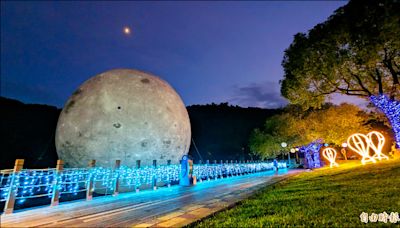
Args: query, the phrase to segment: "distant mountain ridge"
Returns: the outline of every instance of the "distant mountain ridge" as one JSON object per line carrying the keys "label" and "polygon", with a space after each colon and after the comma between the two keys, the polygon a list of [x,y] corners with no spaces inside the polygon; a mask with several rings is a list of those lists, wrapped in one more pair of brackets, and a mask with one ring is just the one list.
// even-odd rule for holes
{"label": "distant mountain ridge", "polygon": [[267,118],[273,115],[281,113],[282,109],[266,109],[249,107],[245,108],[237,106],[231,106],[227,103],[215,104],[187,106],[187,108],[190,118],[192,130],[192,137],[199,153],[198,154],[192,140],[192,142],[189,153],[193,156],[194,160],[200,160],[200,155],[203,160],[210,160],[210,162],[224,160],[246,160],[257,159],[250,155],[248,144],[250,133],[256,128],[262,128]]}
{"label": "distant mountain ridge", "polygon": [[[262,127],[267,117],[280,113],[280,109],[244,108],[237,106],[231,106],[227,103],[213,104],[203,105],[192,105],[187,107],[191,123],[193,143],[193,140],[197,147],[197,151],[192,142],[189,152],[196,161],[200,160],[200,155],[203,160],[211,160],[246,160],[251,159],[248,147],[248,140],[253,129]],[[54,167],[58,158],[55,146],[54,139],[58,118],[61,110],[53,106],[33,104],[25,104],[19,101],[3,97],[0,97],[0,102],[1,136],[2,142],[1,146],[0,169],[12,169],[16,158],[21,158],[25,159],[25,163],[24,167],[31,168],[37,168]]]}
{"label": "distant mountain ridge", "polygon": [[54,140],[54,136],[59,115],[61,110],[53,106],[33,104],[25,104],[19,101],[3,97],[0,97],[1,141],[1,150],[0,169],[13,168],[16,158],[25,158],[25,163],[24,167],[36,168],[55,167],[57,156]]}

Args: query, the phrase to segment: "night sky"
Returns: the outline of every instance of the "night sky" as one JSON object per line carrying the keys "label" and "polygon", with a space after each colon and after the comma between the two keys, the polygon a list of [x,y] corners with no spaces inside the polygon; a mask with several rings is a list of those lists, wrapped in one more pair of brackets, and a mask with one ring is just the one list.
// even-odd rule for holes
{"label": "night sky", "polygon": [[[317,1],[303,2],[299,1],[243,2],[49,2],[7,2],[1,1],[1,96],[18,99],[24,102],[54,105],[62,107],[68,98],[79,85],[91,77],[105,71],[115,68],[132,68],[152,73],[169,82],[181,96],[186,105],[227,102],[237,105],[275,108],[287,103],[280,95],[278,81],[284,76],[281,64],[284,50],[289,46],[297,32],[305,32],[328,18],[334,10],[347,3],[343,1]],[[131,35],[124,34],[124,26],[131,27]]]}

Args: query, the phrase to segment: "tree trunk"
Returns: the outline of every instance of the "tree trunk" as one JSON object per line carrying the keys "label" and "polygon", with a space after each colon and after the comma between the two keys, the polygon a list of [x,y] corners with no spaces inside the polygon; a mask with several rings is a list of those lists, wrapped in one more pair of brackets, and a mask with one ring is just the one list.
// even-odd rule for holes
{"label": "tree trunk", "polygon": [[370,99],[373,104],[385,114],[389,121],[392,127],[393,132],[394,132],[396,144],[397,144],[397,148],[400,148],[400,102],[395,100],[391,100],[390,98],[385,95],[380,94],[382,95],[374,96],[375,95],[370,96]]}

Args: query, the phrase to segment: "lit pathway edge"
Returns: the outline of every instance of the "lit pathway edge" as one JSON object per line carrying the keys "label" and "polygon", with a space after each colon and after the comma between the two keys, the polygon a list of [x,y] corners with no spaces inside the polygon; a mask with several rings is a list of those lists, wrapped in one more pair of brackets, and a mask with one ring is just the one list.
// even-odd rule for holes
{"label": "lit pathway edge", "polygon": [[152,191],[145,191],[138,193],[129,193],[121,194],[117,197],[108,196],[96,198],[91,201],[84,201],[84,200],[65,203],[56,207],[42,207],[19,212],[11,215],[1,216],[1,227],[31,227],[35,226],[52,227],[69,227],[73,226],[82,227],[100,227],[109,226],[121,227],[142,226],[147,227],[151,226],[164,227],[173,226],[173,227],[186,225],[208,216],[233,205],[239,201],[245,199],[258,189],[275,183],[287,178],[300,172],[299,170],[292,170],[288,171],[286,170],[280,170],[278,175],[274,175],[274,171],[269,171],[242,176],[233,177],[216,181],[206,181],[195,186],[188,187],[174,186],[170,188],[159,189],[156,194]]}
{"label": "lit pathway edge", "polygon": [[143,220],[133,225],[133,227],[182,227],[206,218],[220,212],[230,208],[234,206],[239,202],[249,197],[257,190],[267,186],[275,184],[292,176],[296,175],[303,171],[299,170],[292,170],[285,174],[281,174],[275,177],[271,177],[268,181],[258,184],[243,184],[244,189],[240,189],[236,190],[224,195],[220,198],[211,199],[197,204],[195,203],[189,205],[179,210],[174,211],[163,215],[157,216],[154,218],[143,219]]}

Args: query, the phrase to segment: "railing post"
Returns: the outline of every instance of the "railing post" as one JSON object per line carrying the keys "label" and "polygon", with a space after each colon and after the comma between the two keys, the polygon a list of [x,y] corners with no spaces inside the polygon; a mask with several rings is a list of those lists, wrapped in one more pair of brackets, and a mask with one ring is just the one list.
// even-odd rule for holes
{"label": "railing post", "polygon": [[86,192],[86,200],[92,200],[93,196],[94,179],[94,175],[93,170],[95,166],[96,162],[96,160],[91,160],[88,165],[88,171],[89,173],[88,178],[89,176],[88,180]]}
{"label": "railing post", "polygon": [[[202,180],[202,176],[198,177],[197,179],[200,183],[204,180]],[[202,160],[199,160],[199,165],[201,168],[202,164]]]}
{"label": "railing post", "polygon": [[238,164],[239,171],[239,175],[240,175],[244,174],[242,172],[241,160],[238,160],[237,164]]}
{"label": "railing post", "polygon": [[223,169],[224,165],[223,160],[220,160],[220,167],[221,165],[220,170],[221,170],[220,174],[220,178],[223,179]]}
{"label": "railing post", "polygon": [[[136,160],[136,169],[140,169],[141,165],[141,160]],[[135,191],[137,194],[140,190],[138,186],[137,187],[135,182]]]}
{"label": "railing post", "polygon": [[6,214],[10,214],[13,213],[15,202],[16,197],[16,193],[15,190],[18,191],[18,186],[14,189],[15,178],[17,178],[15,176],[22,170],[24,162],[24,159],[16,159],[14,169],[12,175],[10,176],[11,178],[8,194],[4,209],[4,213]]}
{"label": "railing post", "polygon": [[238,168],[236,175],[236,176],[240,176],[240,170],[241,172],[240,167],[238,164],[238,160],[235,160],[235,164]]}
{"label": "railing post", "polygon": [[61,173],[63,170],[64,166],[64,162],[61,160],[57,160],[56,170],[55,175],[53,181],[53,189],[51,202],[51,206],[56,206],[59,204],[59,200],[60,194],[59,184],[61,184],[62,180],[60,180]]}
{"label": "railing post", "polygon": [[233,175],[234,170],[235,172],[234,168],[234,165],[233,160],[230,160],[231,173],[230,174],[231,178]]}
{"label": "railing post", "polygon": [[116,159],[115,164],[114,172],[118,172],[117,173],[115,177],[114,188],[113,186],[114,191],[113,192],[113,196],[118,196],[119,192],[119,176],[121,160],[117,160]]}
{"label": "railing post", "polygon": [[[171,185],[171,180],[169,178],[171,177],[168,177],[168,182],[167,187],[169,188]],[[167,166],[170,166],[171,164],[171,160],[167,160]]]}
{"label": "railing post", "polygon": [[214,162],[213,172],[215,176],[214,178],[215,180],[218,179],[217,166],[217,160],[214,160],[213,164]]}
{"label": "railing post", "polygon": [[[152,184],[153,190],[157,190],[157,178],[154,174]],[[153,165],[154,171],[156,170],[157,166],[157,160],[153,160]]]}
{"label": "railing post", "polygon": [[[210,181],[210,175],[207,169],[207,180]],[[209,168],[209,160],[206,160],[207,168],[208,170]]]}

